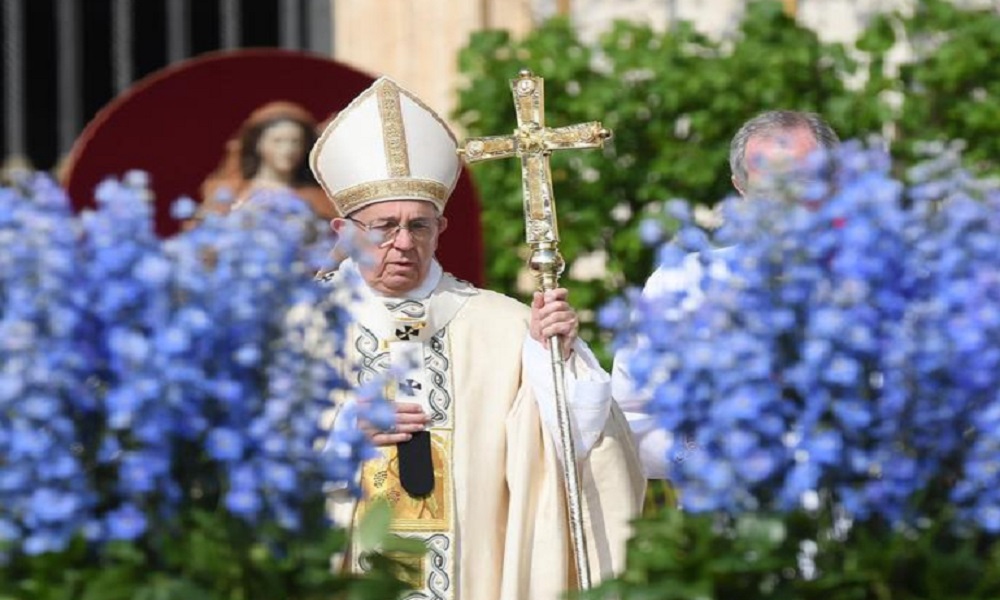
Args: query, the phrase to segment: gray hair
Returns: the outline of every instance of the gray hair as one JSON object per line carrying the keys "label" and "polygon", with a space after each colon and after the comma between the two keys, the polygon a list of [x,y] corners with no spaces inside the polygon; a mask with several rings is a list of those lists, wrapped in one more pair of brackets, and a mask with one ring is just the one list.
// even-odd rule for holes
{"label": "gray hair", "polygon": [[743,124],[730,143],[729,163],[734,182],[739,189],[743,190],[747,188],[748,171],[746,161],[746,147],[751,137],[773,134],[803,128],[809,130],[821,148],[828,151],[833,150],[839,143],[839,138],[832,128],[817,113],[786,110],[775,110],[762,113]]}

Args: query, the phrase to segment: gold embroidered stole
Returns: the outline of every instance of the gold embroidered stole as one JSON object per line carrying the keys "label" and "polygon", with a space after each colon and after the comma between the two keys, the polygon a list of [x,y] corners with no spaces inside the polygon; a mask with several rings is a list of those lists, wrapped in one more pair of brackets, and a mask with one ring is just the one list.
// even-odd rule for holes
{"label": "gold embroidered stole", "polygon": [[[354,517],[359,520],[373,501],[384,499],[393,510],[391,531],[397,535],[421,540],[428,548],[427,554],[419,560],[409,560],[415,591],[404,597],[410,599],[452,600],[457,592],[454,500],[455,496],[451,457],[455,407],[451,377],[447,325],[475,289],[446,275],[428,300],[382,299],[367,295],[352,309],[357,331],[354,350],[360,367],[356,376],[359,384],[391,374],[386,385],[386,397],[392,401],[417,402],[430,417],[431,451],[435,482],[433,491],[426,497],[411,497],[400,484],[396,446],[380,448],[380,456],[364,463],[361,474],[362,497]],[[365,558],[355,542],[352,554],[355,570],[366,570]]]}

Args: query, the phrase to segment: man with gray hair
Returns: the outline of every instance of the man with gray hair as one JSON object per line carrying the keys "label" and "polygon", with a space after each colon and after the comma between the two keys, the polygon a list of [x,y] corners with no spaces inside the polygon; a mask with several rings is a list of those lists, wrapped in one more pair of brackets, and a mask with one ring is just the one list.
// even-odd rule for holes
{"label": "man with gray hair", "polygon": [[782,175],[799,166],[814,152],[821,149],[827,152],[832,151],[839,143],[839,138],[830,126],[816,113],[785,110],[775,110],[762,113],[743,124],[731,141],[729,158],[732,185],[744,197],[767,179]]}
{"label": "man with gray hair", "polygon": [[[731,141],[729,159],[733,185],[740,195],[748,199],[771,190],[774,184],[781,184],[803,167],[810,155],[821,149],[830,153],[839,143],[839,137],[824,120],[815,113],[785,110],[775,110],[761,113],[743,124]],[[629,422],[646,476],[651,479],[667,478],[669,462],[667,451],[671,444],[671,433],[660,428],[644,406],[650,399],[648,392],[636,389],[628,367],[632,358],[643,350],[637,347],[626,347],[616,353],[612,370],[612,395]],[[723,279],[729,276],[721,262],[714,262],[707,273],[703,273],[702,264],[697,254],[689,254],[679,267],[659,267],[646,282],[643,291],[644,297],[655,297],[668,293],[685,292],[685,297],[678,309],[680,315],[698,305],[703,297],[701,286],[703,277]],[[726,248],[717,252],[730,252],[735,248]]]}

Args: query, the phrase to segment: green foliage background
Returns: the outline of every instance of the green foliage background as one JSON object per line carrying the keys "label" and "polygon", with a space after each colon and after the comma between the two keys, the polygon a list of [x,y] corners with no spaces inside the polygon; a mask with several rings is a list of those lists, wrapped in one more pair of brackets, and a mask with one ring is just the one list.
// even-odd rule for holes
{"label": "green foliage background", "polygon": [[991,600],[1000,596],[1000,546],[994,538],[973,532],[955,534],[956,523],[945,513],[939,519],[914,528],[867,527],[837,528],[829,510],[816,514],[802,512],[779,516],[750,514],[735,518],[672,512],[637,522],[635,536],[629,541],[627,569],[616,579],[604,582],[595,589],[570,596],[584,600],[940,600]]}
{"label": "green foliage background", "polygon": [[[307,530],[290,539],[286,532],[252,527],[222,510],[187,510],[176,523],[164,522],[155,534],[137,542],[119,541],[99,550],[79,537],[66,551],[30,556],[22,554],[2,555],[6,547],[0,542],[0,600],[273,600],[381,600],[398,597],[410,589],[406,582],[411,574],[406,559],[424,554],[423,544],[390,534],[391,509],[385,503],[374,503],[353,532],[362,548],[367,551],[371,570],[360,576],[339,569],[339,561],[348,547],[348,531],[335,527]],[[309,508],[313,511],[325,511],[322,499]]]}
{"label": "green foliage background", "polygon": [[[597,119],[616,133],[606,150],[557,153],[551,157],[555,192],[559,207],[561,248],[568,265],[564,280],[585,322],[582,334],[608,359],[592,312],[628,284],[641,285],[654,267],[653,250],[641,242],[637,228],[644,217],[658,217],[663,201],[679,197],[709,207],[730,193],[728,151],[730,139],[744,121],[762,111],[777,108],[817,111],[846,139],[891,132],[894,155],[905,165],[921,140],[967,140],[967,156],[981,168],[996,171],[1000,145],[1000,17],[993,11],[961,9],[944,0],[921,0],[911,15],[892,13],[875,16],[854,44],[827,43],[784,13],[780,1],[751,1],[736,33],[721,41],[700,34],[683,21],[663,33],[636,23],[616,22],[594,45],[583,42],[566,19],[549,20],[520,40],[498,30],[475,34],[458,58],[464,79],[455,116],[470,136],[509,133],[516,124],[508,81],[525,67],[546,78],[546,120],[550,127]],[[525,297],[516,284],[525,260],[524,237],[518,167],[510,160],[477,164],[471,169],[482,198],[488,285],[494,289]],[[595,280],[574,279],[572,262],[596,250],[607,253],[606,272]],[[899,42],[912,53],[911,61],[893,73],[886,54]]]}
{"label": "green foliage background", "polygon": [[[904,169],[921,157],[923,142],[964,140],[966,160],[980,173],[1000,173],[1000,12],[962,8],[947,0],[916,0],[912,12],[874,15],[853,44],[827,43],[785,14],[777,0],[749,2],[745,17],[733,35],[721,40],[707,38],[682,22],[661,33],[635,23],[617,22],[593,44],[584,43],[567,20],[551,20],[517,41],[504,32],[477,33],[458,57],[465,79],[455,116],[471,137],[511,132],[516,123],[508,83],[524,67],[545,77],[547,125],[556,126],[599,119],[616,133],[606,150],[553,155],[552,167],[560,220],[561,248],[569,266],[564,281],[584,319],[628,284],[641,285],[654,268],[654,250],[640,242],[639,224],[649,216],[671,226],[662,213],[662,202],[678,197],[707,208],[729,194],[728,142],[744,121],[764,110],[784,108],[820,112],[844,139],[886,135],[898,169]],[[739,519],[654,510],[675,503],[668,485],[653,489],[664,497],[650,504],[630,543],[626,572],[581,598],[662,599],[992,599],[1000,596],[997,540],[968,529],[958,534],[946,504],[919,528],[838,528],[830,514],[749,515]],[[475,165],[472,169],[482,200],[489,286],[516,296],[525,256],[511,251],[524,245],[518,167],[510,160]],[[607,252],[606,272],[597,280],[573,279],[572,262],[595,251]],[[582,331],[607,362],[606,340],[591,320]],[[813,548],[811,572],[801,562],[805,547]],[[900,67],[888,59],[892,51],[909,56]]]}

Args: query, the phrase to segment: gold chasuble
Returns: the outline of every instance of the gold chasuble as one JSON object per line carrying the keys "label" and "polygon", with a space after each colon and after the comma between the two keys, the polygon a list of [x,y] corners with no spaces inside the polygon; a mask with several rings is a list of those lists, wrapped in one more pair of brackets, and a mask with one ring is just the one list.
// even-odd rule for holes
{"label": "gold chasuble", "polygon": [[[359,384],[384,376],[391,367],[397,375],[388,393],[397,401],[420,402],[431,417],[429,426],[435,484],[430,496],[412,498],[400,484],[396,447],[381,448],[381,456],[364,464],[360,478],[365,497],[358,502],[333,495],[334,517],[344,524],[360,517],[374,498],[385,499],[394,511],[393,533],[422,540],[429,549],[416,569],[415,590],[403,596],[408,599],[513,600],[554,600],[576,585],[557,442],[543,427],[535,394],[526,381],[521,349],[529,332],[529,308],[505,296],[476,288],[445,273],[430,297],[422,300],[378,298],[365,288],[351,306],[354,345],[347,349],[348,377]],[[627,424],[619,409],[613,405],[603,434],[589,451],[580,455],[585,521],[591,569],[596,581],[622,569],[630,519],[639,515],[645,482]],[[366,563],[355,545],[348,561],[354,570],[363,571]],[[588,367],[575,356],[568,364],[569,373],[581,374]]]}

